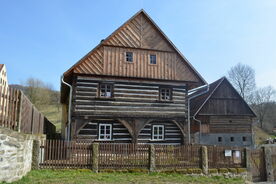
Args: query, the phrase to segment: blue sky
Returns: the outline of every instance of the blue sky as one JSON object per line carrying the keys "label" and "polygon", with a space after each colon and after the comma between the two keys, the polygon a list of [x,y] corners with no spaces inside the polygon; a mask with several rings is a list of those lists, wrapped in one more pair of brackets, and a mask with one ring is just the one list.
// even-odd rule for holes
{"label": "blue sky", "polygon": [[70,0],[35,0],[31,1],[25,0],[0,0],[0,63],[7,64],[9,84],[21,83],[29,77],[35,77],[53,85],[55,89],[59,89],[61,75],[65,71],[117,28],[138,11],[143,8],[159,26],[177,47],[209,83],[226,74],[230,67],[240,62],[247,64],[255,69],[257,85],[262,86],[271,85],[276,88],[276,0],[196,0],[192,1],[184,0],[139,0],[135,1],[125,0],[101,0],[97,1],[87,0],[74,1]]}

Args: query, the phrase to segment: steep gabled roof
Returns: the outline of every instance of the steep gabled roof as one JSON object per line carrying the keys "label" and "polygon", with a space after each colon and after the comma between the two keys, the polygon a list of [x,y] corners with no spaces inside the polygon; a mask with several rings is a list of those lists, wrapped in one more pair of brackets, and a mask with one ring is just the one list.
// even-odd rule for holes
{"label": "steep gabled roof", "polygon": [[189,95],[190,103],[190,110],[191,116],[195,116],[201,111],[208,101],[214,94],[217,90],[222,84],[222,83],[226,83],[231,89],[235,94],[242,102],[248,109],[251,114],[251,116],[256,117],[256,115],[249,105],[247,103],[240,95],[232,85],[227,79],[226,77],[223,77],[218,80],[214,82],[209,85],[209,89],[207,92],[207,85],[205,88],[201,88],[201,89]]}
{"label": "steep gabled roof", "polygon": [[[126,40],[121,39],[121,41],[116,38],[115,40],[114,36],[117,34],[122,35],[124,30],[130,31],[131,30],[127,27],[131,25],[129,23],[139,16],[143,17],[153,25],[154,29],[163,37],[162,42],[166,42],[167,43],[162,45],[166,45],[166,48],[171,49],[177,53],[185,64],[194,74],[202,84],[206,84],[206,82],[203,78],[195,69],[190,63],[175,46],[169,39],[156,24],[142,8],[140,11],[139,11],[116,30],[109,36],[100,43],[93,49],[75,64],[68,70],[63,74],[66,77],[71,76],[69,75],[75,72],[73,71],[86,73],[93,72],[93,74],[100,74],[103,70],[103,63],[101,63],[100,58],[104,56],[102,56],[102,51],[101,47],[105,45],[119,44],[119,46],[127,46],[135,48],[138,44],[134,42],[134,45],[129,45],[127,44],[131,44]],[[150,38],[154,39],[156,38],[151,35],[150,34]],[[90,63],[93,62],[93,65]],[[133,34],[135,33],[130,33]]]}

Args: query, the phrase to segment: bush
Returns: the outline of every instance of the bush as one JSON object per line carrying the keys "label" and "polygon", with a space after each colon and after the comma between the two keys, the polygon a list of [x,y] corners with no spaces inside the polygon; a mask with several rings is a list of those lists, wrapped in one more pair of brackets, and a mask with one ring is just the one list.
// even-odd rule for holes
{"label": "bush", "polygon": [[246,168],[237,168],[237,173],[240,173],[238,174],[243,173],[247,172],[247,169]]}
{"label": "bush", "polygon": [[176,171],[172,169],[167,169],[169,170],[162,170],[160,171],[161,173],[170,174],[177,172]]}
{"label": "bush", "polygon": [[190,174],[201,174],[202,173],[202,169],[198,168],[190,168],[192,169],[187,169],[187,173]]}
{"label": "bush", "polygon": [[226,168],[220,168],[219,171],[219,173],[228,173],[228,169]]}
{"label": "bush", "polygon": [[175,172],[179,174],[188,174],[188,173],[187,169],[176,169]]}
{"label": "bush", "polygon": [[101,170],[100,171],[100,172],[113,173],[115,173],[117,171],[113,169],[103,169]]}
{"label": "bush", "polygon": [[231,173],[237,174],[237,169],[235,168],[228,168],[228,171]]}
{"label": "bush", "polygon": [[138,172],[142,173],[146,173],[150,172],[146,169],[142,169],[136,168],[134,169],[128,169],[128,172],[131,173],[137,173]]}
{"label": "bush", "polygon": [[218,169],[212,168],[213,169],[208,169],[208,173],[211,174],[213,174],[218,173]]}

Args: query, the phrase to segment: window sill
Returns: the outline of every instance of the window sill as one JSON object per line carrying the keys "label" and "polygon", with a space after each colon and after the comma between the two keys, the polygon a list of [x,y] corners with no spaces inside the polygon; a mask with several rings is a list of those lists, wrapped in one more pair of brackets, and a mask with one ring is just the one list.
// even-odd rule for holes
{"label": "window sill", "polygon": [[95,100],[109,101],[115,101],[115,98],[111,97],[110,98],[104,97],[96,97]]}
{"label": "window sill", "polygon": [[156,102],[161,103],[174,103],[174,101],[165,101],[159,100]]}

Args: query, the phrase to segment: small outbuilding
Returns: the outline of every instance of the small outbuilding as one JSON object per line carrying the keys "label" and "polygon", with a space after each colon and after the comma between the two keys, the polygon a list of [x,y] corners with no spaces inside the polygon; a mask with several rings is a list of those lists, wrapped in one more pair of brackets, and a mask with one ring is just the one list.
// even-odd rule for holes
{"label": "small outbuilding", "polygon": [[236,146],[253,146],[253,141],[252,124],[253,120],[256,116],[254,112],[246,102],[239,94],[227,79],[228,78],[224,77],[216,81],[189,94],[190,103],[191,125],[191,132],[194,138],[194,142],[196,143],[213,145]]}

